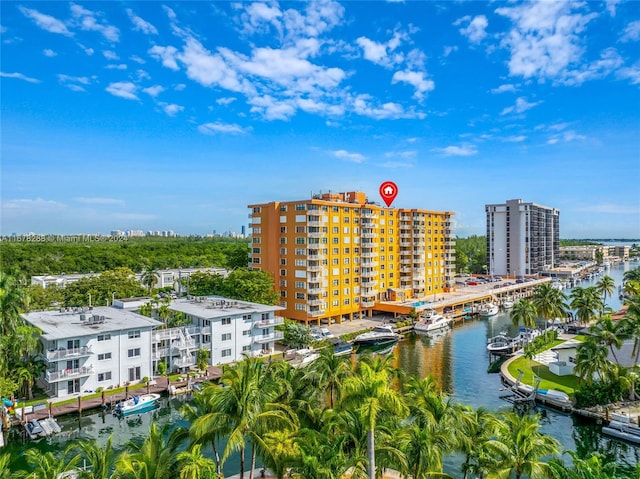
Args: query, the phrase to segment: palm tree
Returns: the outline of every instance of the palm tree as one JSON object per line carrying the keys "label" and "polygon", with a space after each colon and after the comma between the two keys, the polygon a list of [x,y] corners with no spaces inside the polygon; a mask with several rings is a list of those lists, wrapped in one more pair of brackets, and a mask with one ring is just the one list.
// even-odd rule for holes
{"label": "palm tree", "polygon": [[634,340],[634,343],[632,353],[635,357],[635,363],[638,364],[640,359],[640,296],[634,296],[624,301],[627,306],[627,309],[624,316],[621,321],[622,325],[621,328],[625,336]]}
{"label": "palm tree", "polygon": [[111,479],[115,460],[115,452],[112,446],[112,436],[110,436],[107,441],[104,447],[100,447],[95,441],[85,441],[81,442],[75,446],[79,453],[88,463],[89,467],[82,470],[79,479]]}
{"label": "palm tree", "polygon": [[523,475],[531,479],[548,477],[550,470],[548,463],[541,460],[547,456],[558,453],[559,449],[559,442],[551,437],[540,432],[540,425],[538,416],[525,415],[521,416],[513,412],[506,412],[502,416],[495,445],[498,453],[498,477],[508,477],[512,472],[516,479],[520,479]]}
{"label": "palm tree", "polygon": [[598,343],[604,344],[609,347],[614,359],[616,363],[619,363],[618,358],[616,356],[614,348],[619,350],[622,345],[623,339],[621,323],[616,323],[609,317],[601,317],[596,324],[590,327],[589,330],[592,335]]}
{"label": "palm tree", "polygon": [[182,431],[174,430],[168,440],[165,441],[164,436],[170,426],[168,423],[160,429],[155,422],[150,425],[149,433],[142,443],[129,442],[126,449],[118,458],[116,462],[116,473],[118,478],[127,479],[172,479],[176,477],[177,465],[177,449],[180,443],[179,438]]}
{"label": "palm tree", "polygon": [[177,458],[179,469],[179,479],[216,479],[219,477],[216,471],[216,463],[212,460],[203,456],[201,452],[201,444],[195,444],[189,449],[177,454]]}
{"label": "palm tree", "polygon": [[514,325],[517,326],[520,324],[529,329],[535,328],[537,315],[535,305],[530,301],[523,298],[516,302],[510,312],[510,317]]}
{"label": "palm tree", "polygon": [[332,410],[334,406],[334,400],[340,397],[340,388],[345,378],[351,373],[350,368],[350,364],[347,358],[335,355],[332,348],[328,347],[322,350],[319,357],[311,366],[309,377],[312,381],[320,390],[329,391],[329,406]]}
{"label": "palm tree", "polygon": [[607,295],[612,296],[615,289],[615,281],[609,276],[605,274],[596,284],[596,288],[599,293],[602,294],[602,301],[603,309],[606,304]]}
{"label": "palm tree", "polygon": [[459,447],[465,454],[465,461],[462,465],[463,479],[467,479],[468,475],[483,477],[482,476],[492,471],[492,466],[495,467],[494,459],[494,453],[496,449],[496,442],[495,437],[498,430],[499,420],[494,414],[483,408],[479,407],[478,409],[465,409],[462,413],[459,432],[458,436],[459,440]]}
{"label": "palm tree", "polygon": [[[191,401],[186,403],[181,407],[180,412],[191,425],[189,432],[193,444],[201,444],[208,443],[211,445],[216,465],[216,472],[219,476],[222,474],[220,457],[216,442],[225,435],[228,430],[226,420],[214,425],[210,415],[206,421],[200,420],[200,418],[209,415],[213,412],[210,405],[210,397],[213,387],[209,387],[201,391],[194,394]],[[208,423],[206,428],[201,427],[202,422]]]}
{"label": "palm tree", "polygon": [[17,478],[28,479],[59,479],[62,474],[76,469],[80,459],[79,455],[72,455],[69,447],[63,453],[60,458],[55,457],[51,452],[43,452],[36,449],[28,449],[24,454],[27,463],[32,471],[21,471],[17,473]]}
{"label": "palm tree", "polygon": [[531,299],[538,315],[544,319],[546,324],[550,319],[566,317],[567,307],[565,303],[567,299],[566,295],[561,291],[555,288],[549,283],[543,283],[535,288],[534,293]]}
{"label": "palm tree", "polygon": [[154,286],[158,281],[157,272],[155,268],[149,268],[143,272],[141,279],[142,284],[147,287],[149,294],[152,292]]}
{"label": "palm tree", "polygon": [[631,473],[627,474],[623,467],[614,460],[608,459],[597,452],[592,453],[588,458],[582,458],[573,451],[566,451],[571,457],[572,466],[569,466],[562,461],[554,458],[550,461],[551,471],[550,479],[621,479],[634,477]]}
{"label": "palm tree", "polygon": [[18,326],[24,323],[20,315],[21,312],[25,311],[28,307],[28,295],[21,282],[14,277],[0,271],[0,336],[10,336]]}
{"label": "palm tree", "polygon": [[571,300],[570,307],[576,311],[576,317],[582,324],[588,324],[595,316],[597,311],[601,311],[603,307],[598,291],[595,287],[582,288],[578,287],[572,290],[571,295]]}
{"label": "palm tree", "polygon": [[[213,412],[204,415],[194,423],[196,437],[203,437],[210,428],[228,431],[228,440],[221,460],[223,464],[232,452],[240,452],[240,479],[244,478],[246,444],[249,439],[254,447],[261,434],[277,426],[291,426],[295,421],[292,414],[283,406],[272,403],[279,393],[279,384],[272,380],[271,366],[260,361],[256,358],[248,358],[235,366],[226,369],[221,380],[226,387],[211,385],[204,389],[210,397],[209,406]],[[255,461],[255,447],[252,448],[250,479],[252,479]]]}
{"label": "palm tree", "polygon": [[611,375],[613,368],[613,364],[607,359],[608,353],[607,345],[599,344],[594,337],[589,337],[578,346],[575,361],[574,373],[589,385],[593,383],[593,378],[596,374],[601,380]]}
{"label": "palm tree", "polygon": [[[378,370],[374,369],[375,366],[381,366],[381,362],[360,360],[357,367],[357,375],[346,379],[344,386],[344,396],[341,404],[342,408],[353,408],[363,420],[367,429],[367,445],[368,475],[370,479],[375,479],[376,475],[375,452],[375,432],[378,419],[385,413],[393,414],[397,416],[406,415],[407,407],[398,392],[391,387],[392,377],[387,370],[383,368]],[[374,368],[368,363],[373,362]]]}

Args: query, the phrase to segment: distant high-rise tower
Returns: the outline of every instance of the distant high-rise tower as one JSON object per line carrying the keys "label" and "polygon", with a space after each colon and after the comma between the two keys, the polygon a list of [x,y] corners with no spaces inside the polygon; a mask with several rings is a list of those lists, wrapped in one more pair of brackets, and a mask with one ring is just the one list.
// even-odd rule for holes
{"label": "distant high-rise tower", "polygon": [[273,276],[288,318],[303,321],[333,320],[338,321],[372,314],[377,302],[387,300],[406,300],[432,297],[438,293],[453,290],[455,263],[455,239],[452,228],[453,213],[418,209],[386,208],[368,200],[364,192],[346,192],[314,195],[311,199],[251,205],[251,268],[267,271]]}
{"label": "distant high-rise tower", "polygon": [[245,225],[242,225],[241,228],[241,235],[243,238],[246,237],[246,229]]}
{"label": "distant high-rise tower", "polygon": [[519,276],[536,274],[547,268],[556,266],[559,258],[559,210],[531,203],[525,203],[518,199],[514,199],[502,204],[490,204],[485,206],[487,231],[487,260],[488,272],[493,275]]}

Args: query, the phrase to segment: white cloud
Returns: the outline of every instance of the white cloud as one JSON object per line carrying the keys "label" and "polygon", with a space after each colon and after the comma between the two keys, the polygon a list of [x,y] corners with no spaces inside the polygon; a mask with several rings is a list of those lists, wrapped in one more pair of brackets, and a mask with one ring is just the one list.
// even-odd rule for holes
{"label": "white cloud", "polygon": [[491,93],[496,94],[507,92],[514,92],[516,91],[516,87],[512,84],[503,84],[498,87],[491,90],[490,91]]}
{"label": "white cloud", "polygon": [[108,40],[112,42],[119,42],[119,28],[103,23],[99,23],[95,13],[77,4],[71,4],[71,10],[73,17],[77,20],[79,28],[85,31],[95,31],[100,33]]}
{"label": "white cloud", "polygon": [[43,52],[44,55],[48,57],[53,57],[57,56],[57,54],[54,50],[50,49],[44,49]]}
{"label": "white cloud", "polygon": [[267,119],[270,120],[287,120],[297,112],[293,102],[289,100],[279,100],[269,95],[265,95],[263,96],[256,96],[250,99],[249,102],[252,106],[250,110],[253,113],[259,113]]}
{"label": "white cloud", "polygon": [[172,46],[165,47],[156,45],[152,47],[149,51],[149,53],[153,58],[161,60],[163,66],[172,70],[176,71],[180,70],[176,60],[177,49]]}
{"label": "white cloud", "polygon": [[238,134],[243,134],[249,131],[242,128],[242,127],[236,124],[226,124],[219,122],[213,122],[211,123],[206,123],[198,126],[198,131],[202,133],[212,135],[217,133]]}
{"label": "white cloud", "polygon": [[457,20],[454,24],[456,26],[467,24],[467,26],[459,29],[459,32],[473,43],[479,43],[487,36],[486,30],[488,23],[487,17],[483,15],[479,15],[471,19],[470,15]]}
{"label": "white cloud", "polygon": [[128,68],[126,64],[110,64],[104,67],[107,69],[114,70],[125,70]]}
{"label": "white cloud", "polygon": [[217,103],[221,105],[228,105],[236,101],[236,98],[232,97],[224,97],[216,100],[216,104]]}
{"label": "white cloud", "polygon": [[21,80],[26,81],[30,83],[40,83],[40,80],[30,77],[27,76],[21,73],[16,72],[12,73],[0,72],[0,77],[8,78],[12,78]]}
{"label": "white cloud", "polygon": [[387,158],[395,158],[412,159],[416,157],[417,153],[415,150],[409,150],[405,151],[402,151],[386,152],[384,156]]}
{"label": "white cloud", "polygon": [[640,20],[629,23],[626,27],[622,36],[620,40],[623,42],[636,41],[640,40]]}
{"label": "white cloud", "polygon": [[120,58],[119,57],[116,52],[110,50],[106,50],[102,52],[104,57],[109,60],[117,60]]}
{"label": "white cloud", "polygon": [[443,53],[444,57],[448,57],[451,53],[458,51],[458,47],[456,46],[446,46],[444,47],[444,51]]}
{"label": "white cloud", "polygon": [[522,113],[542,103],[541,101],[537,102],[531,102],[533,103],[528,102],[524,97],[518,97],[516,101],[515,105],[510,107],[504,108],[500,114],[505,115],[514,112],[518,114]]}
{"label": "white cloud", "polygon": [[79,77],[71,76],[63,74],[58,74],[58,80],[60,84],[68,88],[73,91],[80,92],[86,91],[84,86],[88,86],[91,82],[90,77]]}
{"label": "white cloud", "polygon": [[125,201],[120,199],[113,198],[99,197],[76,197],[72,200],[83,204],[106,205],[110,205],[125,206]]}
{"label": "white cloud", "polygon": [[73,33],[69,31],[66,25],[61,21],[51,16],[39,12],[35,10],[19,6],[19,10],[27,17],[34,21],[38,27],[49,32],[68,36],[72,36]]}
{"label": "white cloud", "polygon": [[2,201],[1,206],[2,210],[8,210],[14,212],[25,212],[44,211],[59,210],[67,207],[65,204],[52,200],[47,200],[39,197],[34,199],[15,199]]}
{"label": "white cloud", "polygon": [[640,214],[640,206],[636,205],[623,205],[612,203],[603,203],[599,204],[590,204],[585,206],[581,208],[577,208],[578,211],[583,211],[596,213],[615,214]]}
{"label": "white cloud", "polygon": [[514,25],[503,39],[501,44],[510,50],[509,71],[512,76],[521,76],[525,78],[537,78],[542,81],[546,79],[562,80],[571,69],[579,65],[583,56],[582,33],[588,23],[598,15],[572,11],[585,8],[585,3],[532,1],[513,7],[504,7],[496,9],[496,13],[511,19]]}
{"label": "white cloud", "polygon": [[401,54],[391,55],[403,42],[407,40],[407,34],[395,31],[392,38],[384,43],[380,43],[363,36],[359,37],[356,41],[357,45],[361,47],[363,51],[363,57],[368,60],[376,64],[386,67],[390,67],[404,60],[404,56]]}
{"label": "white cloud", "polygon": [[365,156],[359,153],[350,152],[340,149],[342,150],[335,150],[330,153],[335,157],[339,159],[344,160],[355,163],[361,163],[365,160]]}
{"label": "white cloud", "polygon": [[156,97],[165,90],[165,88],[159,85],[155,85],[153,86],[142,89],[143,92],[146,93],[152,97]]}
{"label": "white cloud", "polygon": [[126,99],[133,100],[138,100],[136,93],[137,89],[136,85],[131,82],[116,82],[114,83],[110,83],[108,87],[105,90],[112,95]]}
{"label": "white cloud", "polygon": [[174,116],[178,113],[184,110],[184,107],[176,104],[172,104],[164,103],[159,103],[159,104],[163,109],[165,113],[169,116]]}
{"label": "white cloud", "polygon": [[127,14],[132,22],[134,26],[134,30],[143,32],[148,35],[151,34],[157,35],[158,33],[157,29],[150,23],[135,14],[132,9],[126,9]]}
{"label": "white cloud", "polygon": [[560,142],[583,141],[587,139],[587,137],[583,135],[579,134],[572,130],[566,130],[549,138],[548,142],[546,143],[551,145],[556,144]]}
{"label": "white cloud", "polygon": [[401,104],[393,102],[388,102],[378,106],[372,105],[372,96],[365,94],[359,94],[352,98],[348,98],[348,104],[353,110],[357,114],[379,120],[388,119],[415,118],[421,119],[427,116],[423,113],[412,109],[405,111]]}
{"label": "white cloud", "polygon": [[461,146],[449,146],[442,148],[435,148],[431,150],[437,152],[444,154],[446,156],[470,156],[474,155],[478,153],[476,147],[470,144],[464,144]]}
{"label": "white cloud", "polygon": [[632,84],[640,84],[640,63],[637,63],[631,66],[619,69],[616,73],[616,77],[623,79],[629,79]]}
{"label": "white cloud", "polygon": [[514,136],[510,136],[503,138],[503,142],[508,142],[515,143],[524,141],[528,138],[524,135],[512,135]]}
{"label": "white cloud", "polygon": [[403,82],[411,84],[415,89],[414,97],[420,101],[424,98],[424,93],[431,91],[436,87],[432,80],[425,79],[425,72],[405,71],[398,71],[393,76],[392,83]]}
{"label": "white cloud", "polygon": [[146,62],[146,61],[137,55],[132,55],[128,58],[132,61],[139,64],[145,64]]}
{"label": "white cloud", "polygon": [[606,8],[612,17],[616,15],[616,8],[619,3],[623,0],[606,0]]}

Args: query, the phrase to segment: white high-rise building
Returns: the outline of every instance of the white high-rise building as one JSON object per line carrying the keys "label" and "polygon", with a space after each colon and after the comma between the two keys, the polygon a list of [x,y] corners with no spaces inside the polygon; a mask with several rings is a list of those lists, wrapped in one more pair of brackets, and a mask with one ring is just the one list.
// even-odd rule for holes
{"label": "white high-rise building", "polygon": [[488,273],[495,275],[517,276],[532,275],[557,265],[559,258],[559,210],[533,203],[526,203],[519,199],[514,199],[502,204],[490,204],[485,206],[487,230],[487,261]]}

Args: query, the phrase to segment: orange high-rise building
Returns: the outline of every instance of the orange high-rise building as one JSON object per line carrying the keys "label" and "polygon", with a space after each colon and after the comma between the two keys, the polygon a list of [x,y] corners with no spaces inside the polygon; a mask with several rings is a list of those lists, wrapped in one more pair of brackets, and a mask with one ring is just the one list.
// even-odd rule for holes
{"label": "orange high-rise building", "polygon": [[452,231],[452,213],[417,209],[387,208],[368,200],[363,192],[316,194],[311,199],[250,205],[251,246],[250,261],[252,268],[270,272],[281,295],[280,305],[286,308],[285,317],[302,321],[331,320],[339,322],[372,314],[378,301],[404,301],[424,298],[451,290],[454,284],[455,255],[455,238]]}

